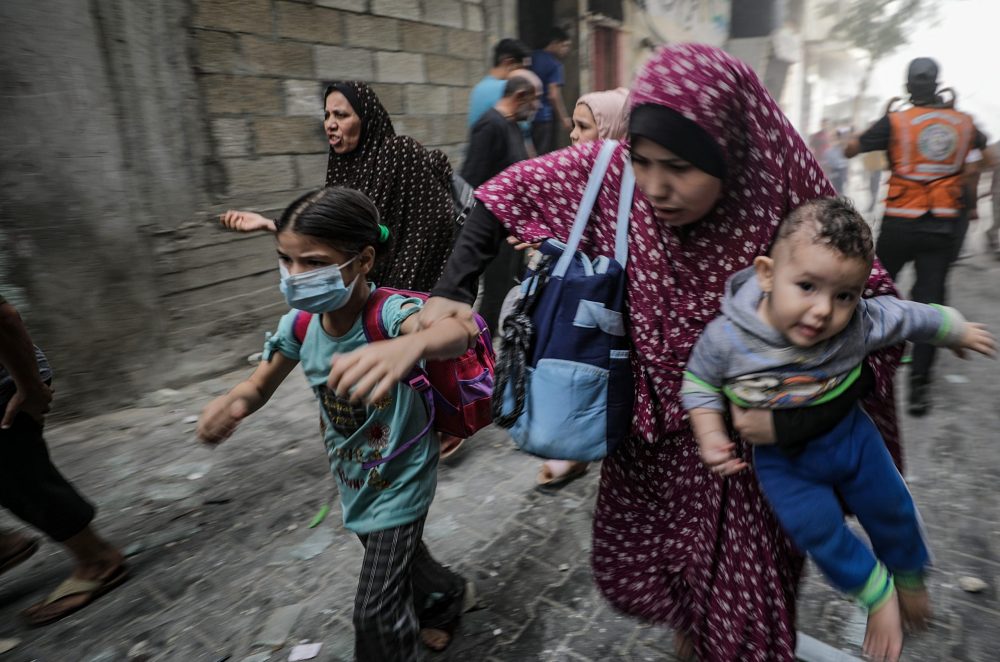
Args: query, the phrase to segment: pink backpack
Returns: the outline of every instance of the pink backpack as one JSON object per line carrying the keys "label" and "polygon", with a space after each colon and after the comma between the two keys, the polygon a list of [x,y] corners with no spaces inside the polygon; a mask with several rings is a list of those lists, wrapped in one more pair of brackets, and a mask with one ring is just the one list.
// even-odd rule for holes
{"label": "pink backpack", "polygon": [[[401,446],[389,456],[363,465],[368,469],[396,457],[425,436],[431,427],[443,434],[467,438],[492,422],[491,398],[493,389],[495,356],[487,323],[476,313],[475,319],[481,331],[474,347],[461,356],[453,359],[426,362],[425,368],[415,367],[403,381],[412,388],[424,395],[429,414],[429,423],[418,435]],[[366,339],[369,343],[390,339],[382,323],[382,311],[387,298],[396,294],[426,301],[429,294],[398,289],[379,287],[372,292],[363,310],[363,329]],[[301,345],[304,339],[313,314],[299,310],[293,323],[293,335]]]}

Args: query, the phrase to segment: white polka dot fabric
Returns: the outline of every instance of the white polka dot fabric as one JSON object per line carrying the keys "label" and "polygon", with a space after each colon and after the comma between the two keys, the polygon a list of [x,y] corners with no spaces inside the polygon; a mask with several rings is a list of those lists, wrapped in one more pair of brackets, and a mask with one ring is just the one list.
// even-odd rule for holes
{"label": "white polka dot fabric", "polygon": [[[604,463],[594,528],[593,562],[595,579],[605,596],[622,611],[689,631],[702,660],[794,660],[794,593],[802,562],[775,522],[749,470],[724,481],[702,467],[678,393],[688,354],[706,324],[718,314],[726,278],[767,251],[778,222],[802,201],[835,193],[805,145],[749,66],[718,49],[701,45],[681,45],[662,49],[646,64],[631,90],[631,107],[652,102],[683,113],[713,138],[725,156],[727,172],[721,201],[706,218],[687,228],[673,229],[657,222],[645,197],[637,191],[631,213],[628,274],[628,328],[632,343],[636,396],[632,438]],[[591,142],[515,165],[480,187],[476,196],[518,237],[529,241],[551,236],[565,241],[599,145]],[[627,140],[616,151],[581,249],[597,254],[613,255],[617,191],[628,152]],[[872,357],[879,386],[868,408],[895,450],[897,435],[890,381],[899,350]],[[891,283],[877,264],[867,294],[893,292]]]}

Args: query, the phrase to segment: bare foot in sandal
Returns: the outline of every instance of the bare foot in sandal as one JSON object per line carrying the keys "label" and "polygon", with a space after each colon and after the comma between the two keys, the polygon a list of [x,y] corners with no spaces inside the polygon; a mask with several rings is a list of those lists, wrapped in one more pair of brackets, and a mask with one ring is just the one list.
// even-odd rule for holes
{"label": "bare foot in sandal", "polygon": [[446,649],[451,642],[451,635],[444,630],[432,628],[422,628],[420,631],[420,637],[423,644],[432,651],[440,652]]}
{"label": "bare foot in sandal", "polygon": [[564,460],[548,460],[543,463],[536,479],[536,484],[539,488],[548,489],[553,489],[561,487],[584,475],[588,469],[590,463]]}
{"label": "bare foot in sandal", "polygon": [[38,626],[49,624],[79,610],[122,583],[129,577],[124,557],[116,548],[100,538],[89,525],[82,531],[63,543],[76,558],[77,564],[72,575],[43,601],[25,610],[23,616],[29,625]]}

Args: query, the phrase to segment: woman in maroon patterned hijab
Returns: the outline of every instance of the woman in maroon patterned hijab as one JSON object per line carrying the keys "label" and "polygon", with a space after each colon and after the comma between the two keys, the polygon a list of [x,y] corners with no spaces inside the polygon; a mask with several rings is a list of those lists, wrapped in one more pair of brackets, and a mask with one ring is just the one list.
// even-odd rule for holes
{"label": "woman in maroon patterned hijab", "polygon": [[[802,563],[764,501],[751,470],[723,479],[703,467],[678,394],[687,357],[705,325],[719,313],[726,278],[768,250],[779,221],[804,200],[835,194],[812,155],[752,70],[723,51],[703,45],[680,45],[660,50],[644,67],[631,91],[630,139],[616,150],[580,250],[592,254],[614,255],[615,219],[622,171],[631,156],[638,187],[631,211],[628,274],[628,324],[636,389],[632,436],[604,461],[595,517],[592,561],[595,579],[604,596],[620,611],[676,628],[680,652],[710,661],[793,660],[795,594]],[[520,241],[531,242],[550,237],[566,240],[600,143],[588,143],[515,165],[479,188],[476,198]],[[899,350],[871,357],[876,387],[866,404],[897,459],[898,449],[891,380]],[[472,280],[451,263],[469,259],[462,237],[442,281]],[[876,264],[866,295],[895,291],[881,267]],[[434,292],[451,298],[446,282]],[[740,441],[740,455],[750,456]]]}

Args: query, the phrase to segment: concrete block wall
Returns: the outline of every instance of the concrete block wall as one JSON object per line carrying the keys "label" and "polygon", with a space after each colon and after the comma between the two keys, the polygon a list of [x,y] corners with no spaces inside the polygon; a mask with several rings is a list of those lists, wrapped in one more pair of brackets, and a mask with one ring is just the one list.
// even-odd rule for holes
{"label": "concrete block wall", "polygon": [[160,301],[167,319],[164,342],[173,361],[163,367],[162,378],[167,385],[231,367],[261,347],[264,331],[271,329],[285,307],[278,291],[273,239],[270,235],[240,235],[220,230],[214,216],[227,208],[250,209],[274,216],[300,192],[324,184],[328,150],[322,127],[322,91],[327,81],[359,78],[372,84],[392,118],[397,133],[413,136],[427,147],[443,149],[456,169],[460,167],[467,136],[465,117],[471,87],[485,74],[492,37],[486,33],[487,17],[500,2],[445,0],[192,0],[189,27],[193,72],[202,109],[211,176],[206,183],[206,207],[187,223],[173,224],[157,236],[155,250]]}
{"label": "concrete block wall", "polygon": [[5,0],[0,6],[6,39],[0,42],[8,93],[2,112],[6,131],[0,133],[0,184],[5,192],[0,233],[0,289],[24,314],[32,334],[55,366],[59,391],[58,416],[124,405],[155,389],[179,385],[244,364],[285,307],[278,292],[273,236],[229,233],[218,226],[217,215],[229,207],[275,214],[301,191],[324,183],[328,149],[321,130],[323,81],[355,77],[373,83],[400,132],[445,150],[457,168],[466,136],[464,118],[469,90],[487,69],[488,49],[498,37],[516,33],[516,0],[100,0],[72,4],[57,0]]}
{"label": "concrete block wall", "polygon": [[410,135],[429,147],[441,148],[457,162],[467,135],[464,120],[470,88],[485,74],[488,45],[483,37],[484,15],[481,1],[437,0],[316,0],[312,2],[285,0],[195,0],[191,22],[197,78],[209,122],[213,152],[224,176],[215,197],[232,199],[310,187],[322,183],[324,172],[309,170],[327,150],[321,127],[323,82],[339,79],[358,79],[372,82],[392,116],[398,132]]}

